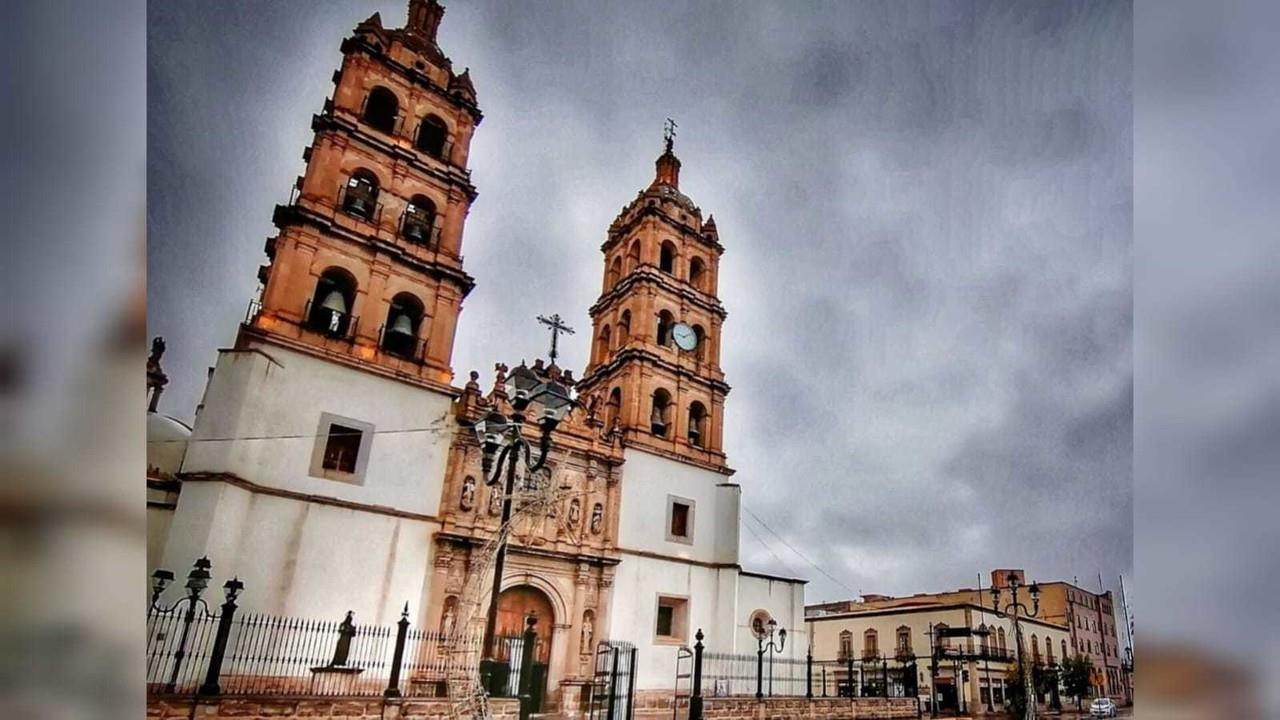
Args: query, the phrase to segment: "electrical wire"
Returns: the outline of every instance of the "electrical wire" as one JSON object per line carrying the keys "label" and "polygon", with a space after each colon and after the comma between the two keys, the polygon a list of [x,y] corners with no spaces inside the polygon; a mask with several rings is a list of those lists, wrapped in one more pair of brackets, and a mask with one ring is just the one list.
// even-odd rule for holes
{"label": "electrical wire", "polygon": [[795,554],[828,579],[841,587],[854,596],[859,595],[853,589],[829,573],[808,557],[802,553],[789,543],[779,534],[775,531],[757,515],[743,502],[740,506],[764,528]]}

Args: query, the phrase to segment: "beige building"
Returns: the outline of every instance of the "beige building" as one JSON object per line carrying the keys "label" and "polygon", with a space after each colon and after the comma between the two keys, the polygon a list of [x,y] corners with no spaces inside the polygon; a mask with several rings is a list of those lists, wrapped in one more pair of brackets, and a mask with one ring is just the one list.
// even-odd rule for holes
{"label": "beige building", "polygon": [[[1040,582],[1040,610],[1038,619],[1057,626],[1065,627],[1069,633],[1066,656],[1082,655],[1090,659],[1094,668],[1091,696],[1108,696],[1126,705],[1133,700],[1131,680],[1122,663],[1123,651],[1119,641],[1115,603],[1111,592],[1095,593],[1068,582]],[[938,593],[920,593],[902,597],[868,594],[857,600],[846,600],[807,606],[806,611],[808,615],[855,612],[877,609],[889,609],[962,603],[982,605],[989,611],[992,606],[991,588],[1007,588],[1011,579],[1016,579],[1020,585],[1028,585],[1022,569],[998,569],[991,572],[991,587],[978,589],[968,588]],[[1060,660],[1063,655],[1061,648],[1056,648],[1055,656]]]}
{"label": "beige building", "polygon": [[[996,617],[988,607],[963,600],[940,599],[944,594],[894,598],[871,596],[864,602],[849,601],[808,607],[806,622],[812,638],[814,661],[833,664],[832,686],[843,685],[849,673],[838,670],[843,666],[853,667],[856,687],[868,686],[887,674],[892,695],[907,693],[910,680],[905,677],[905,668],[915,661],[915,684],[925,712],[935,700],[943,713],[958,710],[974,714],[987,714],[988,702],[994,712],[1002,712],[1008,698],[1007,678],[1015,663],[1016,644],[1012,619]],[[1068,628],[1037,620],[1022,620],[1024,650],[1028,663],[1054,664],[1070,645]],[[898,669],[877,675],[877,663]],[[1041,703],[1049,702],[1047,696],[1039,699]],[[936,642],[938,653],[930,652]]]}

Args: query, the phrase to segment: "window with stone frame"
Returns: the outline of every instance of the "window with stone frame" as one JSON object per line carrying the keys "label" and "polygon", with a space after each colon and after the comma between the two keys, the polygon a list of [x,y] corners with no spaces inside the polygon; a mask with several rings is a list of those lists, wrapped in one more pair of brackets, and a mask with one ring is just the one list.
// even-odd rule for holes
{"label": "window with stone frame", "polygon": [[676,596],[659,595],[657,598],[655,620],[655,641],[664,644],[682,644],[687,640],[688,632],[688,598]]}
{"label": "window with stone frame", "polygon": [[694,535],[695,506],[696,504],[693,500],[668,494],[667,499],[667,526],[665,538],[668,542],[676,542],[684,544],[692,544]]}
{"label": "window with stone frame", "polygon": [[310,476],[362,485],[368,462],[374,428],[372,424],[328,413],[322,413],[312,454],[309,472]]}
{"label": "window with stone frame", "polygon": [[853,633],[848,630],[843,630],[839,636],[839,642],[838,659],[843,661],[852,657],[853,653]]}

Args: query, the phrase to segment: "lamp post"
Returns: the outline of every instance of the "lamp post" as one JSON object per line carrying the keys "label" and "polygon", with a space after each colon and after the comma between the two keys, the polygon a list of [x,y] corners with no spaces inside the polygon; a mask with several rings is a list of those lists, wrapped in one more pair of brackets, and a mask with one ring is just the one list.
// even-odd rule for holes
{"label": "lamp post", "polygon": [[[486,484],[492,487],[502,483],[503,493],[500,528],[505,528],[511,519],[517,467],[522,460],[528,477],[544,467],[550,447],[552,432],[570,411],[574,403],[567,387],[558,380],[558,376],[540,377],[523,363],[510,373],[505,382],[505,389],[512,407],[512,412],[509,417],[494,409],[473,425],[482,449],[482,469]],[[503,534],[496,551],[493,580],[483,640],[483,651],[480,670],[484,687],[494,695],[498,684],[505,684],[506,678],[499,678],[494,671],[499,663],[495,659],[495,638],[499,598],[508,542]],[[536,421],[541,431],[537,458],[533,459],[531,446],[524,436],[525,413],[533,404],[541,409]]]}
{"label": "lamp post", "polygon": [[1022,587],[1016,576],[1010,578],[1008,588],[1011,597],[1007,603],[1001,603],[1001,588],[992,587],[992,605],[995,615],[1000,618],[1011,617],[1015,636],[1016,660],[1023,687],[1024,701],[1023,720],[1035,720],[1035,704],[1031,686],[1033,681],[1030,674],[1026,672],[1022,647],[1022,635],[1019,624],[1020,613],[1026,617],[1036,617],[1039,612],[1039,586],[1033,582],[1027,589],[1033,605],[1029,608],[1019,600],[1019,591]]}
{"label": "lamp post", "polygon": [[[756,696],[758,700],[763,698],[763,684],[760,680],[763,675],[763,658],[766,651],[770,654],[769,696],[772,697],[773,661],[774,652],[780,652],[784,649],[787,633],[786,629],[778,629],[776,620],[771,618],[767,624],[767,634],[758,635],[758,652],[757,675],[758,679]],[[768,643],[764,640],[768,637]]]}
{"label": "lamp post", "polygon": [[211,576],[209,571],[211,564],[207,557],[202,557],[194,562],[192,570],[188,573],[185,585],[188,593],[168,608],[160,608],[157,604],[167,584],[173,580],[173,572],[166,570],[157,570],[153,573],[152,604],[152,612],[174,612],[185,602],[187,606],[182,618],[182,628],[176,649],[173,655],[173,662],[170,676],[164,687],[166,693],[174,693],[186,652],[191,626],[195,620],[197,604],[203,603],[200,596],[208,586]]}

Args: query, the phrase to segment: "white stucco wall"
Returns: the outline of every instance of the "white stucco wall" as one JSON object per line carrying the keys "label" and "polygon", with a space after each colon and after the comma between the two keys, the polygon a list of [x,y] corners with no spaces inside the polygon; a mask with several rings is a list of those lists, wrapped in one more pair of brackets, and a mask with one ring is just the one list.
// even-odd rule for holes
{"label": "white stucco wall", "polygon": [[[212,377],[183,467],[184,473],[229,473],[255,485],[318,497],[279,496],[219,481],[184,481],[160,562],[181,579],[196,558],[208,554],[217,586],[233,575],[245,582],[244,606],[247,610],[338,621],[347,610],[355,610],[357,622],[392,623],[407,601],[413,613],[420,612],[430,574],[430,552],[450,439],[455,429],[448,396],[274,346],[265,345],[261,351],[222,352]],[[309,475],[322,412],[374,425],[367,465],[360,485]],[[341,507],[323,499],[356,504]]]}
{"label": "white stucco wall", "polygon": [[[228,472],[258,484],[431,515],[437,513],[453,424],[449,396],[272,345],[261,345],[261,351],[225,351],[220,354],[183,466],[183,472]],[[361,485],[313,477],[308,474],[321,414],[325,412],[374,425],[369,461]]]}
{"label": "white stucco wall", "polygon": [[[711,563],[733,564],[738,562],[738,508],[740,489],[737,485],[726,483],[722,474],[628,447],[625,453],[618,543],[621,548],[658,554],[669,557]],[[693,544],[668,541],[666,537],[668,497],[673,495],[694,501]]]}
{"label": "white stucco wall", "polygon": [[804,583],[793,580],[738,573],[738,611],[735,616],[737,627],[733,652],[742,653],[756,652],[757,642],[751,630],[749,619],[756,610],[765,610],[788,634],[782,657],[804,657],[808,643],[808,631],[804,618]]}
{"label": "white stucco wall", "polygon": [[162,566],[174,571],[180,582],[194,559],[206,554],[212,563],[215,587],[234,575],[245,583],[242,606],[245,610],[317,619],[341,620],[347,610],[355,610],[357,622],[393,623],[407,601],[414,612],[419,610],[428,579],[430,543],[438,524],[261,494],[220,482],[192,482],[184,486],[173,521]]}

